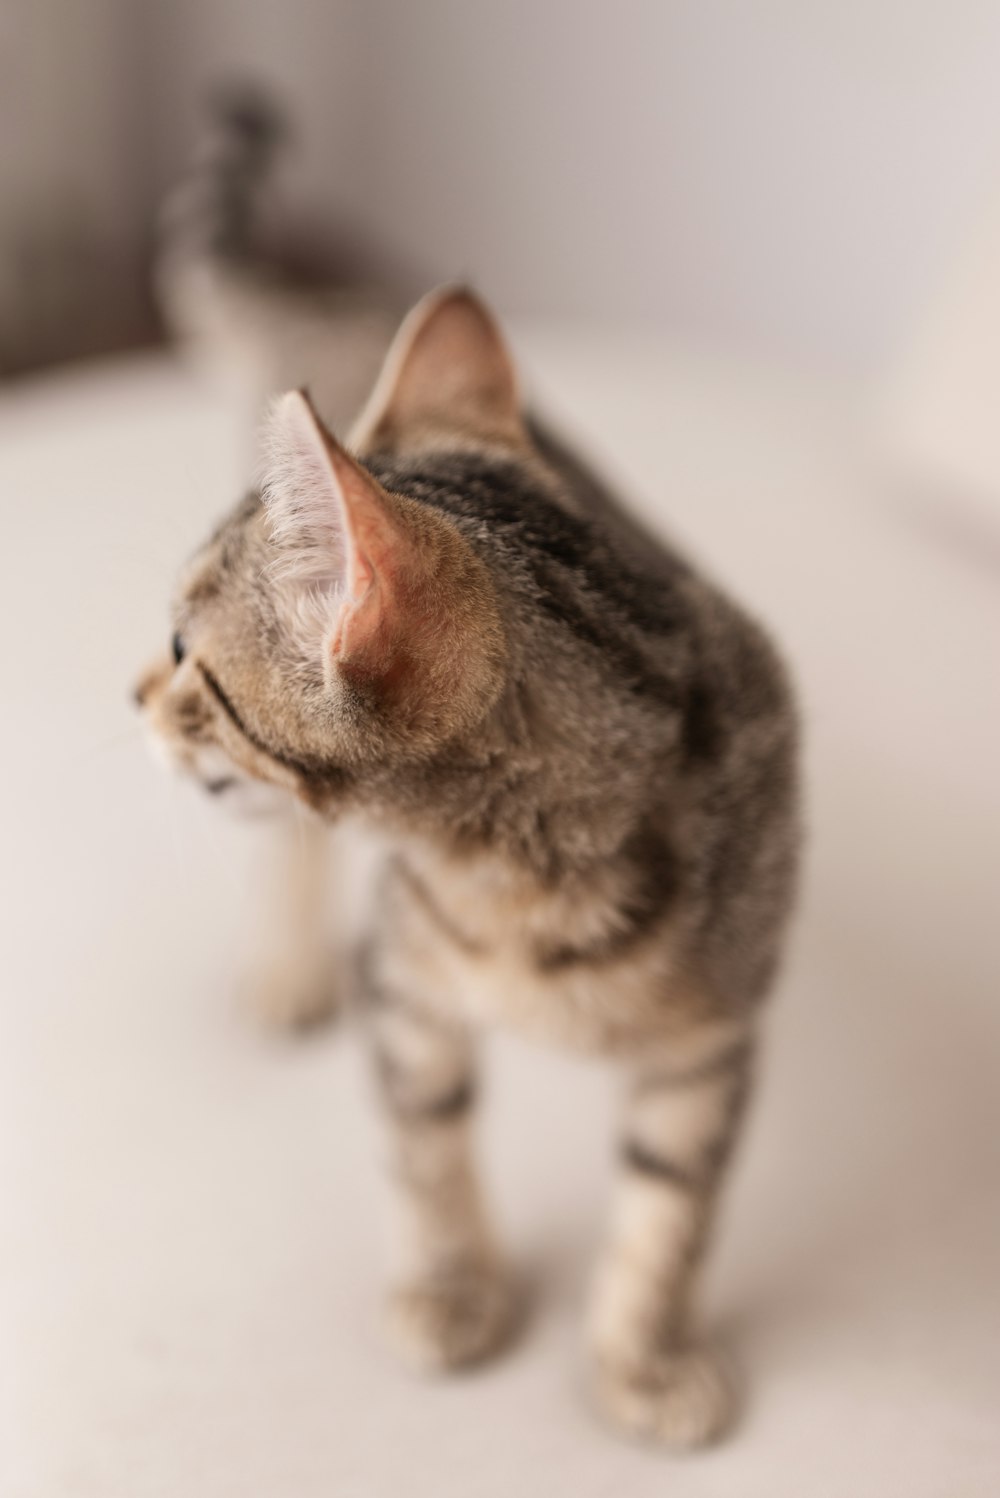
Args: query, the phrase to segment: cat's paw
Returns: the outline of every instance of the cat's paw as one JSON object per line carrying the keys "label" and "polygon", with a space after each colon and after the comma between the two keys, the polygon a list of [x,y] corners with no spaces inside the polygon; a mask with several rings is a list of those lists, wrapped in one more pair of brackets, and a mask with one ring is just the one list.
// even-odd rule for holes
{"label": "cat's paw", "polygon": [[313,962],[294,961],[263,964],[243,980],[246,1007],[259,1024],[272,1029],[303,1032],[313,1030],[334,1020],[342,1008],[342,997],[335,966],[331,960],[318,958]]}
{"label": "cat's paw", "polygon": [[596,1370],[595,1393],[600,1410],[620,1430],[633,1437],[651,1441],[680,1452],[712,1444],[722,1438],[735,1423],[738,1402],[735,1380],[720,1358],[705,1348],[695,1346],[669,1353],[658,1353],[641,1362],[625,1365],[599,1361]]}
{"label": "cat's paw", "polygon": [[386,1309],[386,1328],[389,1341],[403,1363],[418,1373],[445,1373],[482,1362],[501,1350],[513,1329],[515,1300],[510,1280],[497,1267],[477,1267],[459,1269],[445,1277],[407,1283],[390,1292]]}

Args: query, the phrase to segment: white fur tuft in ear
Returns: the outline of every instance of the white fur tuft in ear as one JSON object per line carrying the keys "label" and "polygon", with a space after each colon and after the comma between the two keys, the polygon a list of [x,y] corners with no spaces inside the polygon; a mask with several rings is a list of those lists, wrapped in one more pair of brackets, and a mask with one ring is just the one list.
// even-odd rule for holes
{"label": "white fur tuft in ear", "polygon": [[342,493],[318,421],[305,394],[296,390],[279,397],[272,406],[264,427],[259,482],[276,550],[273,578],[294,582],[317,593],[334,594],[343,592],[351,545]]}

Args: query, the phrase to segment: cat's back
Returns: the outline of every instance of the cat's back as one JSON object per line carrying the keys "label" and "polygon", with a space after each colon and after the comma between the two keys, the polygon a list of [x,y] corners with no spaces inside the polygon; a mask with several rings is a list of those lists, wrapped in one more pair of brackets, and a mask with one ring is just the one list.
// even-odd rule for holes
{"label": "cat's back", "polygon": [[643,525],[575,452],[537,422],[531,431],[537,447],[622,570],[615,601],[625,601],[631,623],[641,637],[644,657],[663,670],[676,696],[663,704],[665,716],[680,715],[680,753],[650,792],[648,816],[666,832],[682,862],[694,936],[692,947],[713,977],[716,990],[754,1000],[769,988],[778,956],[780,936],[792,907],[800,857],[800,731],[795,686],[770,632],[744,606],[664,538]]}
{"label": "cat's back", "polygon": [[[584,517],[598,547],[612,556],[624,582],[617,593],[650,653],[676,653],[676,635],[682,635],[688,653],[687,736],[696,757],[708,757],[708,739],[718,740],[724,729],[731,733],[740,721],[777,720],[792,729],[795,719],[794,691],[785,664],[768,630],[664,534],[643,523],[589,464],[543,422],[531,422],[532,439],[545,464],[555,472],[572,506]],[[719,720],[712,729],[708,716]]]}
{"label": "cat's back", "polygon": [[[675,986],[657,966],[683,952],[711,974],[711,990],[740,1007],[766,990],[794,887],[797,845],[797,720],[788,676],[767,631],[696,566],[641,526],[570,449],[533,422],[534,455],[526,463],[470,449],[373,460],[382,482],[446,513],[461,524],[507,592],[507,620],[525,671],[513,673],[511,719],[519,730],[478,765],[487,845],[482,870],[463,853],[453,869],[448,854],[420,882],[447,910],[447,920],[485,952],[520,950],[492,927],[505,922],[520,942],[529,927],[545,926],[540,955],[530,938],[503,990],[561,989],[567,1013],[587,1013],[594,972],[613,973],[622,1008],[629,980],[644,993]],[[605,943],[607,930],[636,932],[628,957],[549,962],[546,952],[583,951],[580,920]],[[637,929],[635,890],[664,868],[640,936]],[[498,901],[494,861],[509,863],[518,912]],[[564,870],[548,894],[551,869]]]}
{"label": "cat's back", "polygon": [[612,486],[566,441],[546,422],[536,416],[530,419],[529,428],[534,445],[548,467],[557,475],[575,507],[600,529],[634,566],[658,576],[667,582],[692,570],[680,549],[669,543],[665,536],[644,524],[624,502]]}

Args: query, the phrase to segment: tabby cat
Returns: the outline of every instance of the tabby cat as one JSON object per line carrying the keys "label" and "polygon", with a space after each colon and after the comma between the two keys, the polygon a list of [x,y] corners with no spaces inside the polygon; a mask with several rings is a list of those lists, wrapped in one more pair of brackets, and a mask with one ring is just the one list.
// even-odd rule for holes
{"label": "tabby cat", "polygon": [[390,1294],[388,1325],[401,1356],[423,1370],[455,1369],[495,1353],[511,1326],[511,1286],[480,1190],[472,1151],[477,1036],[492,1025],[605,1058],[625,1079],[617,1193],[588,1318],[598,1404],[624,1430],[682,1448],[718,1438],[733,1417],[733,1391],[720,1361],[696,1338],[691,1302],[723,1178],[747,1106],[762,1003],[772,983],[793,894],[797,854],[796,721],[785,673],[763,630],[690,564],[640,531],[581,464],[524,414],[510,357],[492,316],[466,289],[433,293],[406,318],[347,446],[332,435],[302,391],[278,399],[266,428],[264,476],[185,568],[173,607],[173,650],[144,675],[136,693],[151,728],[174,761],[224,801],[264,783],[331,821],[350,809],[381,829],[381,878],[360,960],[361,1002],[391,1144],[389,1180],[398,1210],[401,1269]]}
{"label": "tabby cat", "polygon": [[258,86],[245,80],[218,87],[208,102],[191,164],[167,199],[161,218],[155,265],[155,284],[162,317],[171,336],[250,397],[253,406],[285,388],[307,384],[319,409],[335,429],[347,429],[370,390],[402,314],[414,295],[410,279],[371,271],[379,262],[374,246],[353,252],[345,242],[296,217],[279,198],[281,160],[291,141],[291,128],[279,103]]}

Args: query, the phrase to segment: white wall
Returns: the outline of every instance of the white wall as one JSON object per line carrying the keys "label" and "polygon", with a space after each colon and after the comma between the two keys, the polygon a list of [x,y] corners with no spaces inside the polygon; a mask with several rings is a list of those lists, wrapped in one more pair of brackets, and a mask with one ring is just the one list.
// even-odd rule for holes
{"label": "white wall", "polygon": [[1000,5],[960,0],[769,0],[618,0],[615,5],[566,0],[510,0],[491,6],[462,0],[368,0],[364,174],[356,183],[356,207],[370,225],[405,242],[431,275],[472,272],[503,302],[519,310],[625,317],[719,340],[780,349],[807,358],[865,364],[893,343],[976,212],[1000,164]]}
{"label": "white wall", "polygon": [[[113,232],[134,232],[182,168],[196,127],[198,102],[211,78],[245,70],[272,80],[294,103],[305,145],[288,185],[290,196],[333,218],[346,216],[428,280],[471,275],[508,311],[623,319],[718,343],[864,368],[893,350],[1000,179],[1000,2],[987,0],[618,0],[241,0],[85,0],[0,0],[0,208],[13,200],[13,177],[30,182],[41,158],[56,179],[84,192]],[[40,87],[19,31],[28,21],[51,36],[61,65]]]}

